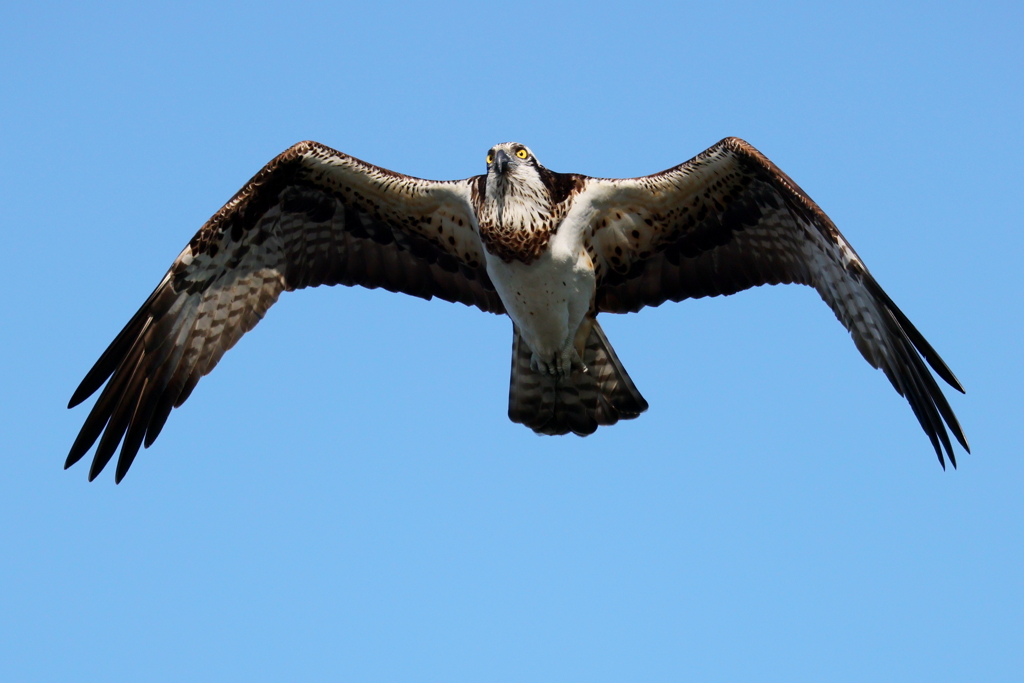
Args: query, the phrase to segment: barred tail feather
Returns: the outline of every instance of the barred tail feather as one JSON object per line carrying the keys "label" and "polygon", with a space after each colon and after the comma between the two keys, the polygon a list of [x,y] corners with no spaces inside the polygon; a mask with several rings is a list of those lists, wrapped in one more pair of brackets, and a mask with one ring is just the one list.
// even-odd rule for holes
{"label": "barred tail feather", "polygon": [[649,405],[633,384],[596,320],[588,317],[582,324],[576,336],[576,348],[588,370],[575,369],[569,379],[560,381],[549,375],[538,373],[531,369],[532,351],[522,339],[517,327],[514,331],[508,417],[514,422],[523,424],[540,434],[559,435],[572,432],[583,437],[592,433],[600,426],[615,424],[618,420],[637,418]]}

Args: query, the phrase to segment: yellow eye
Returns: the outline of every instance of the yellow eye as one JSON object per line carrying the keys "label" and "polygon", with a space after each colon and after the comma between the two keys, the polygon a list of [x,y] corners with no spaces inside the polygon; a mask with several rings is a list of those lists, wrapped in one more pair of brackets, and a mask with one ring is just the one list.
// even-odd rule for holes
{"label": "yellow eye", "polygon": [[525,149],[521,149],[516,152],[516,156],[520,158],[521,159],[525,159],[528,157],[528,153]]}
{"label": "yellow eye", "polygon": [[492,163],[493,159],[493,154],[489,153],[488,153],[486,157],[486,162],[488,165]]}

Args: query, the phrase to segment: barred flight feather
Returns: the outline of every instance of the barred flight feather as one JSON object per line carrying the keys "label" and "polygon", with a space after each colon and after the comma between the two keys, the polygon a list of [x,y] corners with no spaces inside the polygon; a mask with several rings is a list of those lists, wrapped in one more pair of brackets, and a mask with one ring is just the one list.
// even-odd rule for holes
{"label": "barred flight feather", "polygon": [[639,416],[648,406],[623,367],[597,321],[597,314],[632,312],[669,301],[731,294],[759,285],[793,283],[813,286],[851,335],[858,350],[906,398],[942,463],[957,464],[948,431],[969,452],[965,435],[929,368],[959,392],[964,390],[946,364],[881,288],[835,225],[795,182],[746,142],[729,137],[684,164],[641,179],[605,179],[548,171],[523,144],[503,142],[488,153],[488,174],[459,181],[427,181],[379,168],[314,142],[299,143],[272,160],[197,232],[149,297],[102,354],[71,397],[72,408],[102,388],[68,455],[65,467],[75,464],[97,443],[89,474],[92,481],[121,447],[114,481],[123,479],[141,447],[151,446],[170,416],[237,341],[263,318],[283,292],[323,285],[363,286],[460,303],[513,318],[513,347],[508,415],[540,434],[592,434],[598,427]]}

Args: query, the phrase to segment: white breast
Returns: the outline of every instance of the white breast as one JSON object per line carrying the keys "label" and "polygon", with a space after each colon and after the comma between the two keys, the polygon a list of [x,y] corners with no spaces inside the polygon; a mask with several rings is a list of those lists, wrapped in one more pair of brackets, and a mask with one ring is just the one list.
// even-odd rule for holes
{"label": "white breast", "polygon": [[580,207],[573,207],[549,241],[548,247],[540,257],[527,265],[517,261],[507,263],[487,252],[486,257],[488,273],[510,316],[520,330],[524,340],[534,352],[544,357],[551,357],[571,341],[584,317],[590,310],[596,287],[593,264],[582,244],[582,235],[589,222],[590,211]]}

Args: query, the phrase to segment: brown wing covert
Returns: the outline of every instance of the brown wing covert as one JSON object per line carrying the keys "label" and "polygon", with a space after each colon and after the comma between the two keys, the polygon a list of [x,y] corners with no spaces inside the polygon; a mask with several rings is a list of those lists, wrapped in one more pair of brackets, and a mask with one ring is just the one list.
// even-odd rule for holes
{"label": "brown wing covert", "polygon": [[320,285],[357,285],[461,303],[499,314],[505,311],[485,271],[481,247],[474,231],[468,199],[470,181],[432,182],[392,173],[312,142],[298,143],[269,163],[199,230],[151,295],[97,361],[73,395],[69,407],[77,406],[106,383],[69,453],[66,468],[81,459],[99,438],[89,475],[90,481],[102,470],[122,443],[115,479],[121,481],[142,445],[149,446],[158,436],[172,408],[183,404],[197,383],[244,334],[255,326],[282,292]]}
{"label": "brown wing covert", "polygon": [[790,178],[748,143],[729,137],[688,162],[653,176],[624,180],[590,179],[596,218],[587,247],[599,276],[595,304],[597,312],[628,312],[670,301],[729,294],[764,284],[798,283],[814,287],[852,336],[859,351],[872,366],[882,369],[898,392],[906,397],[944,466],[943,447],[954,467],[956,463],[946,426],[968,452],[968,443],[945,397],[923,361],[956,390],[964,391],[945,363],[875,281],[857,254],[823,211]]}

